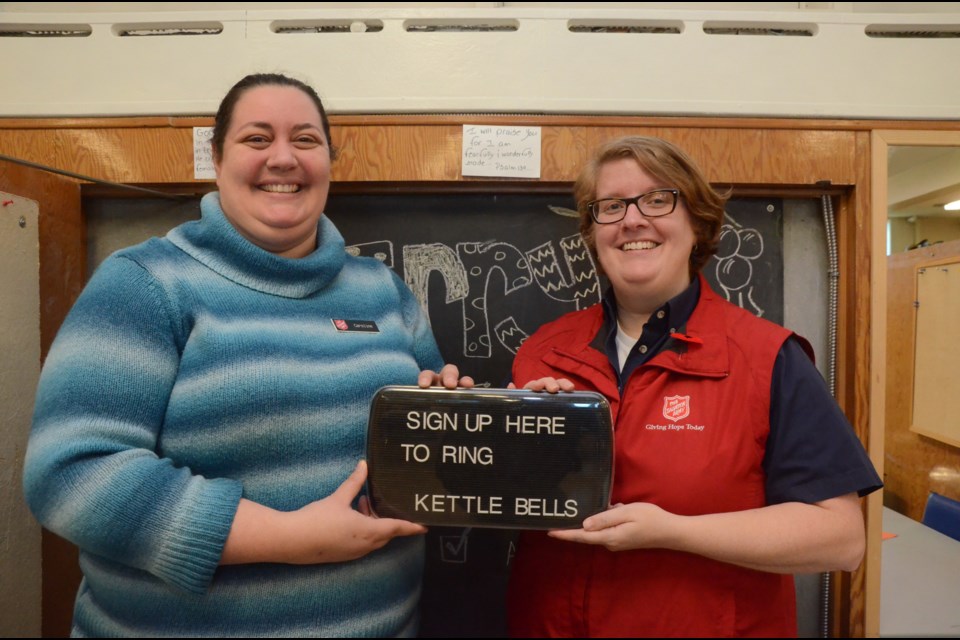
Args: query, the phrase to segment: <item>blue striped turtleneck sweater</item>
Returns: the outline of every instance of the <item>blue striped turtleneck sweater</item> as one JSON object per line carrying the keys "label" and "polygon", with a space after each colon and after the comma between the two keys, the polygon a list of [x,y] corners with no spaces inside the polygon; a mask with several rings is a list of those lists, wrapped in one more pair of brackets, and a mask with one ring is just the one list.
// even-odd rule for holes
{"label": "blue striped turtleneck sweater", "polygon": [[[241,496],[279,510],[293,510],[333,493],[364,454],[369,402],[379,386],[414,383],[421,368],[439,370],[442,361],[424,314],[410,291],[395,274],[377,260],[347,256],[341,235],[326,217],[320,219],[317,251],[300,260],[280,258],[246,241],[224,217],[216,192],[201,200],[202,219],[109,257],[97,270],[61,328],[42,371],[24,474],[24,488],[32,511],[44,526],[78,545],[84,577],[75,604],[74,636],[382,636],[415,634],[423,555],[423,538],[400,538],[358,561],[307,566],[274,564],[217,566]],[[377,332],[340,332],[333,319],[374,321]]]}

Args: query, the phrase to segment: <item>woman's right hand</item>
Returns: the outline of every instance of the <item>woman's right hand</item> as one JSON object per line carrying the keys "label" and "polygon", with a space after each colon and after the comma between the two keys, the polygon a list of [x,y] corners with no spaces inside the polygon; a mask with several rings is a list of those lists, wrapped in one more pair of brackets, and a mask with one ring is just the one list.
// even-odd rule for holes
{"label": "woman's right hand", "polygon": [[[561,391],[566,392],[574,391],[574,384],[567,379],[563,378],[544,377],[539,379],[528,381],[523,388],[527,390],[538,391],[545,391],[551,393],[556,393]],[[517,388],[513,382],[508,384],[508,388],[513,389]]]}
{"label": "woman's right hand", "polygon": [[294,512],[281,512],[245,499],[241,501],[221,559],[221,564],[238,564],[262,562],[272,562],[292,564],[315,564],[348,561],[362,557],[382,547],[395,537],[426,534],[426,527],[403,520],[371,516],[365,500],[361,498],[359,510],[353,508],[352,503],[363,487],[367,476],[367,464],[362,460],[347,479],[328,497],[309,504]]}
{"label": "woman's right hand", "polygon": [[472,377],[466,376],[461,376],[458,367],[453,364],[445,364],[439,372],[435,372],[431,370],[425,370],[421,371],[418,377],[418,386],[421,388],[428,388],[432,386],[441,386],[448,389],[466,388],[467,389],[474,387],[474,381]]}

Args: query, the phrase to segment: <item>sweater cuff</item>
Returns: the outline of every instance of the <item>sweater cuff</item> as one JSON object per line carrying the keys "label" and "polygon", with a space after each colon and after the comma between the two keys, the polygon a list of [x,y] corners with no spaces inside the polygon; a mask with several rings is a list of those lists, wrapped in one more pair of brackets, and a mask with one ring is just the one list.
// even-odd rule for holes
{"label": "sweater cuff", "polygon": [[172,536],[159,554],[153,572],[164,581],[192,593],[202,594],[207,591],[221,559],[224,546],[232,526],[242,493],[242,485],[236,481],[224,479],[206,479],[202,478],[193,478],[194,489],[198,494],[195,500],[187,501],[191,508],[179,515],[171,525]]}

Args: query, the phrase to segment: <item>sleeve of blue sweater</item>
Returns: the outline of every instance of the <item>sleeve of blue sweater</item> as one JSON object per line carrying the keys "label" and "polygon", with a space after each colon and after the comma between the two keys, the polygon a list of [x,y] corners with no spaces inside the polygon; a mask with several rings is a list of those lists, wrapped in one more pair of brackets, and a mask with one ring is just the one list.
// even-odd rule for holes
{"label": "sleeve of blue sweater", "polygon": [[37,394],[33,424],[24,469],[24,491],[31,509],[43,526],[78,545],[83,550],[144,570],[184,590],[202,592],[207,588],[216,569],[243,490],[237,481],[198,476],[158,453],[158,437],[178,368],[184,332],[181,315],[148,272],[129,259],[114,256],[101,265],[64,322],[45,362]]}
{"label": "sleeve of blue sweater", "polygon": [[414,338],[414,356],[422,371],[426,369],[438,371],[443,367],[444,361],[439,351],[429,323],[427,314],[409,288],[400,278],[397,274],[391,271],[392,278],[400,296],[402,314],[405,324],[409,327]]}

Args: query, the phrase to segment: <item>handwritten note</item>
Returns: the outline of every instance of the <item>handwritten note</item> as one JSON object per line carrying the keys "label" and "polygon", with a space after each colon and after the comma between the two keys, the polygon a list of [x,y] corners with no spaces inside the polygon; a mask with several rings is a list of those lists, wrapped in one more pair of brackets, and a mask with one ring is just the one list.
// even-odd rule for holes
{"label": "handwritten note", "polygon": [[215,179],[216,177],[213,160],[212,149],[210,143],[213,133],[213,127],[193,127],[194,178],[195,180]]}
{"label": "handwritten note", "polygon": [[516,127],[492,125],[463,125],[462,144],[462,176],[539,178],[541,171],[541,127]]}

